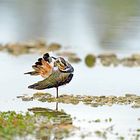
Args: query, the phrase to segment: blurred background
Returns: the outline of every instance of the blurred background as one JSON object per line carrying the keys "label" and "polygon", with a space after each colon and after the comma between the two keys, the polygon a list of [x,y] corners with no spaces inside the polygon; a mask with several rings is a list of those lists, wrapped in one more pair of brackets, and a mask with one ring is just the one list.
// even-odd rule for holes
{"label": "blurred background", "polygon": [[[55,89],[48,89],[41,91],[39,91],[28,89],[28,86],[43,79],[40,77],[25,76],[24,73],[32,70],[32,66],[36,61],[39,58],[51,48],[56,49],[52,54],[52,55],[57,57],[61,55],[73,65],[74,69],[74,76],[71,82],[67,85],[59,88],[59,95],[68,95],[68,103],[59,103],[59,110],[66,112],[69,116],[72,125],[77,127],[80,134],[75,131],[76,137],[73,134],[69,140],[76,140],[80,138],[87,138],[90,133],[90,140],[97,139],[107,139],[106,134],[111,137],[107,138],[113,140],[113,135],[118,138],[117,140],[131,139],[132,140],[139,140],[140,136],[140,110],[139,112],[140,104],[140,33],[140,0],[0,0],[0,71],[0,140],[2,131],[3,136],[9,136],[11,140],[11,129],[14,135],[16,134],[10,125],[6,127],[1,128],[1,117],[2,119],[1,111],[5,112],[6,111],[27,112],[29,108],[33,108],[35,107],[48,109],[57,119],[55,107],[57,104],[50,102],[42,102],[38,100],[33,100],[33,95],[38,92],[45,93],[49,93],[55,97]],[[69,94],[74,96],[79,95],[84,97],[91,96],[100,97],[96,104],[93,99],[88,102],[83,102],[71,104],[69,101]],[[17,98],[17,96],[30,97],[31,100],[21,100]],[[54,137],[56,133],[52,130],[50,135]],[[105,97],[109,97],[115,100],[106,100]],[[18,127],[12,127],[15,128],[19,131]],[[89,97],[85,100],[89,101]],[[41,140],[45,140],[44,136]],[[50,140],[50,137],[45,139]],[[48,113],[45,118],[49,116]],[[47,132],[45,129],[45,136]],[[7,122],[7,116],[5,122]],[[45,126],[44,128],[49,128]]]}
{"label": "blurred background", "polygon": [[0,0],[0,43],[14,42],[21,41],[27,41],[36,39],[41,38],[45,38],[49,42],[58,42],[64,45],[71,46],[75,48],[81,48],[88,51],[115,50],[136,51],[140,50],[140,7],[140,0],[116,0],[118,1],[112,0],[70,0],[72,1],[64,0],[31,0],[27,1],[19,0]]}

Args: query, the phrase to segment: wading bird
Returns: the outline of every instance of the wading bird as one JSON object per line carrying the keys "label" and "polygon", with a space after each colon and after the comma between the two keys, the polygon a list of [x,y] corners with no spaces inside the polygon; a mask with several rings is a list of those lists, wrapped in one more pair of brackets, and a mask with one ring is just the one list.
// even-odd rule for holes
{"label": "wading bird", "polygon": [[58,87],[66,84],[70,82],[73,76],[74,69],[64,58],[60,57],[56,58],[52,56],[51,56],[47,53],[43,55],[43,58],[39,58],[38,61],[31,67],[35,70],[30,72],[24,73],[27,74],[33,75],[35,76],[40,75],[45,79],[43,80],[38,82],[32,85],[28,86],[28,88],[40,90],[51,88],[56,88],[56,96],[58,99]]}

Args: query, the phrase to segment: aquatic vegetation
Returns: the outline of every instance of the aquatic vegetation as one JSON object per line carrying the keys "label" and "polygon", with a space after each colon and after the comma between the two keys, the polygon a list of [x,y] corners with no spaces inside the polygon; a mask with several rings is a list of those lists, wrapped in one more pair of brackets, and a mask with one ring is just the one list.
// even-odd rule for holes
{"label": "aquatic vegetation", "polygon": [[[64,51],[63,48],[64,48],[61,44],[57,43],[53,43],[47,44],[45,40],[41,39],[37,40],[24,42],[19,42],[3,44],[0,44],[0,51],[5,52],[7,52],[12,55],[19,56],[19,55],[35,53],[43,54],[47,52],[54,52],[56,55],[65,57],[72,63],[78,63],[82,61],[82,58],[78,56],[77,57],[77,53],[72,51]],[[85,63],[88,67],[92,67],[96,65],[98,61],[98,59],[101,65],[106,67],[113,66],[115,67],[121,65],[127,67],[136,67],[140,66],[140,55],[139,53],[135,53],[127,57],[120,58],[114,53],[102,53],[97,55],[93,54],[87,54],[85,58],[84,59]]]}
{"label": "aquatic vegetation", "polygon": [[33,101],[33,97],[31,97],[27,95],[22,95],[24,96],[17,96],[17,98],[22,98],[22,101]]}
{"label": "aquatic vegetation", "polygon": [[49,93],[46,93],[38,92],[33,94],[33,98],[36,99],[41,97],[45,97],[45,98],[53,96]]}
{"label": "aquatic vegetation", "polygon": [[[73,136],[74,135],[79,135],[79,137],[84,138],[91,137],[96,138],[98,137],[102,139],[108,139],[110,135],[115,138],[120,139],[125,138],[125,136],[121,135],[117,132],[114,129],[115,126],[113,121],[111,117],[107,118],[95,118],[91,120],[87,120],[89,124],[98,124],[106,123],[110,125],[109,127],[103,127],[103,129],[98,129],[93,131],[89,130],[84,133],[78,127],[73,125],[73,121],[72,117],[63,110],[59,111],[58,108],[58,103],[74,104],[83,103],[86,105],[91,105],[96,104],[96,107],[102,106],[104,105],[111,106],[115,104],[122,105],[129,105],[133,106],[135,104],[139,104],[140,98],[140,96],[138,96],[134,94],[125,94],[125,96],[88,96],[74,95],[76,96],[70,95],[62,95],[58,98],[53,97],[51,94],[47,93],[40,93],[38,92],[29,97],[34,99],[33,100],[45,101],[50,102],[56,102],[56,108],[55,110],[47,108],[37,107],[29,108],[28,111],[30,111],[25,113],[7,112],[1,112],[0,115],[0,139],[4,138],[7,139],[20,137],[18,138],[25,138],[29,136],[36,139],[53,139],[54,137],[57,139],[61,139]],[[129,136],[130,138],[139,139],[139,137],[140,129],[138,128],[130,132],[128,130]],[[25,102],[25,97],[27,97],[27,95],[23,96],[18,96],[18,98],[24,99]],[[82,119],[78,121],[82,122]],[[77,118],[74,119],[77,121]],[[139,121],[139,118],[136,120]]]}
{"label": "aquatic vegetation", "polygon": [[72,125],[72,119],[70,115],[65,113],[62,109],[62,111],[54,110],[47,108],[35,107],[33,108],[29,108],[28,111],[30,111],[37,115],[46,116],[48,117],[46,118],[53,120],[53,124],[57,124],[59,121],[59,126],[61,123],[61,127],[63,125],[68,125],[66,124],[71,125]]}
{"label": "aquatic vegetation", "polygon": [[[55,98],[55,97],[48,93],[39,93],[40,92],[33,94],[33,96],[29,98],[31,99],[36,100],[43,102],[55,102],[69,104],[73,104],[75,105],[81,102],[82,103],[86,105],[90,105],[92,107],[98,107],[106,105],[106,106],[119,105],[131,105],[132,108],[140,108],[140,96],[133,94],[125,94],[125,96],[97,96],[75,95],[77,96],[71,95],[60,95],[59,98]],[[28,101],[28,97],[26,96],[18,96],[24,101],[26,97],[27,99]]]}
{"label": "aquatic vegetation", "polygon": [[0,112],[0,139],[4,138],[7,139],[11,139],[12,135],[13,137],[18,136],[22,136],[26,135],[30,133],[33,133],[34,128],[35,130],[35,124],[34,126],[35,120],[35,118],[31,115],[28,113],[27,113],[24,115],[20,113],[17,114],[17,113],[13,111],[12,112],[8,111],[10,112]]}
{"label": "aquatic vegetation", "polygon": [[97,130],[96,132],[95,130],[95,134],[98,135],[96,136],[104,139],[107,139],[107,136],[105,135],[107,135],[105,131],[101,131]]}
{"label": "aquatic vegetation", "polygon": [[99,58],[102,65],[105,66],[109,66],[113,65],[114,66],[118,66],[120,61],[119,60],[117,57],[117,55],[113,53],[106,53],[98,55],[98,59]]}
{"label": "aquatic vegetation", "polygon": [[112,66],[110,65],[116,66],[121,65],[127,67],[133,67],[140,66],[140,54],[132,54],[131,56],[122,58],[118,58],[116,54],[112,53],[106,53],[98,55],[98,59],[99,58],[102,65],[105,66]]}
{"label": "aquatic vegetation", "polygon": [[57,52],[56,55],[60,56],[67,57],[69,62],[74,63],[79,63],[81,60],[81,58],[77,56],[77,54],[73,52],[69,51],[59,51],[61,52]]}
{"label": "aquatic vegetation", "polygon": [[77,56],[69,56],[68,59],[69,62],[74,63],[78,63],[82,60]]}
{"label": "aquatic vegetation", "polygon": [[66,57],[75,57],[77,54],[73,52],[69,51],[59,51],[61,52],[56,52],[56,55]]}
{"label": "aquatic vegetation", "polygon": [[74,128],[74,127],[72,124],[72,117],[64,112],[49,109],[45,108],[32,108],[28,110],[33,112],[33,114],[29,113],[30,112],[24,113],[17,113],[13,111],[5,112],[0,112],[0,139],[3,139],[10,140],[17,137],[24,138],[29,137],[27,136],[31,135],[33,139],[35,137],[38,138],[45,138],[43,137],[49,138],[53,137],[62,139],[64,137],[68,137]]}
{"label": "aquatic vegetation", "polygon": [[19,55],[31,53],[37,52],[41,52],[42,50],[47,51],[46,48],[46,42],[42,40],[37,40],[39,41],[21,42],[14,43],[10,43],[3,45],[3,48],[5,49],[2,49],[10,54],[17,56]]}
{"label": "aquatic vegetation", "polygon": [[53,43],[51,44],[47,47],[47,51],[56,51],[61,49],[63,47],[59,44],[57,43]]}
{"label": "aquatic vegetation", "polygon": [[89,67],[93,67],[95,65],[96,61],[96,56],[95,56],[92,54],[88,54],[85,58],[85,64]]}
{"label": "aquatic vegetation", "polygon": [[0,49],[1,48],[0,52],[1,51],[5,51],[8,52],[8,53],[16,56],[24,54],[33,53],[41,53],[41,54],[52,51],[57,51],[61,49],[61,45],[56,43],[47,44],[46,41],[40,39],[40,40],[31,41],[27,42],[22,42],[12,43],[8,43],[4,45],[1,45]]}

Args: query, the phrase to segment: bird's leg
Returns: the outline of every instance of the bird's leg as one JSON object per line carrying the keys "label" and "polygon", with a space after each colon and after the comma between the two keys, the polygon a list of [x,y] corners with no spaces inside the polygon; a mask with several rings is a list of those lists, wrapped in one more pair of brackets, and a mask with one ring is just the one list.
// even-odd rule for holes
{"label": "bird's leg", "polygon": [[58,111],[58,102],[56,102],[56,111]]}
{"label": "bird's leg", "polygon": [[56,95],[57,93],[56,98],[58,98],[58,87],[56,87]]}

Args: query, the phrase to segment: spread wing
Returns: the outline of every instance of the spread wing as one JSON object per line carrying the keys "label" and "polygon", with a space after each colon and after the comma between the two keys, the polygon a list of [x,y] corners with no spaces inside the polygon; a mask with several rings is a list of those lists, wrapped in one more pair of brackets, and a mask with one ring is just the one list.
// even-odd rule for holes
{"label": "spread wing", "polygon": [[25,73],[25,74],[29,74],[35,76],[40,75],[44,78],[45,78],[49,77],[52,73],[53,69],[52,59],[49,55],[48,53],[44,54],[43,58],[39,58],[38,61],[31,67],[35,70],[30,72]]}

